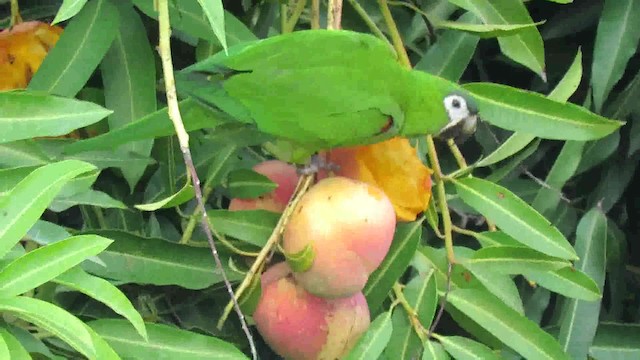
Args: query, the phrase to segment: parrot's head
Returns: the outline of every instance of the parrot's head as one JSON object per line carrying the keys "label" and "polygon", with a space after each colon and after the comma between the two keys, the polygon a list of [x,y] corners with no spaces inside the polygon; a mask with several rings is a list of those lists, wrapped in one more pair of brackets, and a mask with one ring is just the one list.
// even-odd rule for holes
{"label": "parrot's head", "polygon": [[442,100],[448,117],[448,124],[438,133],[438,137],[444,139],[453,139],[457,143],[462,143],[475,132],[478,120],[478,108],[474,100],[469,94],[456,91],[449,94]]}

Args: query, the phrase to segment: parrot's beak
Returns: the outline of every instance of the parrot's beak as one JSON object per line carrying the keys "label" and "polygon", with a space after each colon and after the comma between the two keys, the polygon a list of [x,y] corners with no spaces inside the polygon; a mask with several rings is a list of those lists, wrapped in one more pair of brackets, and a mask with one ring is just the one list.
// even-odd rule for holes
{"label": "parrot's beak", "polygon": [[478,120],[480,119],[478,114],[474,113],[459,121],[455,123],[451,123],[446,126],[437,134],[437,138],[443,139],[444,140],[453,139],[456,144],[462,144],[470,137],[474,134],[477,128]]}

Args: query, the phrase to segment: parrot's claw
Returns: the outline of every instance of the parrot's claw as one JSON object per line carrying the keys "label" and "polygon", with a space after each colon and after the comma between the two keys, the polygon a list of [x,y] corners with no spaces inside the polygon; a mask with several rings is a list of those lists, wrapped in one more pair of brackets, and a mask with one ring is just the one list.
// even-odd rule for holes
{"label": "parrot's claw", "polygon": [[340,169],[339,165],[332,163],[327,161],[325,157],[315,154],[311,158],[308,164],[298,168],[297,171],[299,175],[309,175],[316,174],[322,170],[326,170],[330,172],[334,172]]}

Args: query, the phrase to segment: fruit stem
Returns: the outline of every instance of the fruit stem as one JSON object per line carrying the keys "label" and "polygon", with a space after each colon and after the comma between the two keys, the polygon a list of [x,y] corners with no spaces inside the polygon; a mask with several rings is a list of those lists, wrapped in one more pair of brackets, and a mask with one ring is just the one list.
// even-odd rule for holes
{"label": "fruit stem", "polygon": [[158,50],[161,59],[167,100],[168,114],[173,124],[179,142],[185,165],[194,187],[197,204],[201,211],[201,224],[206,236],[217,267],[220,271],[226,288],[232,299],[232,304],[237,314],[250,347],[253,359],[258,359],[254,341],[238,302],[233,293],[233,289],[221,262],[213,237],[213,230],[210,225],[204,204],[202,191],[189,146],[189,136],[184,126],[178,104],[173,67],[170,39],[171,29],[168,0],[156,0],[154,3],[158,12],[159,40]]}
{"label": "fruit stem", "polygon": [[446,200],[445,188],[441,169],[437,155],[434,141],[432,136],[427,136],[427,142],[429,161],[434,171],[434,175],[435,179],[437,192],[436,195],[441,214],[443,219],[444,235],[445,245],[449,262],[452,264],[456,263],[453,249],[452,228],[452,223],[450,214]]}
{"label": "fruit stem", "polygon": [[[277,245],[284,230],[290,218],[300,201],[311,185],[315,177],[315,174],[305,174],[300,177],[293,195],[283,212],[278,222],[266,243],[251,266],[242,282],[236,290],[234,298],[239,298],[252,282],[254,277],[259,275],[259,271],[261,267],[270,255],[275,246]],[[229,302],[225,308],[223,313],[217,324],[218,330],[221,330],[233,307],[233,302]]]}
{"label": "fruit stem", "polygon": [[400,63],[409,69],[413,68],[412,67],[405,48],[403,44],[402,39],[398,30],[395,22],[393,18],[388,5],[387,0],[378,0],[379,7],[391,36],[393,46],[399,58]]}
{"label": "fruit stem", "polygon": [[464,171],[466,170],[468,166],[465,159],[463,155],[455,143],[453,139],[447,139],[447,144],[457,163],[460,169],[460,170]]}
{"label": "fruit stem", "polygon": [[23,20],[20,14],[18,0],[11,0],[10,7],[11,16],[10,17],[10,23],[9,28],[14,28],[12,27],[23,22]]}
{"label": "fruit stem", "polygon": [[415,332],[420,339],[422,344],[427,340],[426,331],[424,327],[420,322],[417,316],[417,312],[413,308],[404,295],[401,284],[396,281],[393,286],[393,290],[397,301],[401,304],[405,311]]}

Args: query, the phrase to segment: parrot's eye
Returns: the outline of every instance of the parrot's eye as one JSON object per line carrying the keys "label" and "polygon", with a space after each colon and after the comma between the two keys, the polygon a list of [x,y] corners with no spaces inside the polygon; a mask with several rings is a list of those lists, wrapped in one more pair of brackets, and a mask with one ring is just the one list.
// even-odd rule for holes
{"label": "parrot's eye", "polygon": [[460,95],[456,94],[452,94],[444,97],[444,103],[445,109],[449,117],[450,123],[456,123],[470,116],[470,112],[468,108],[466,100]]}

